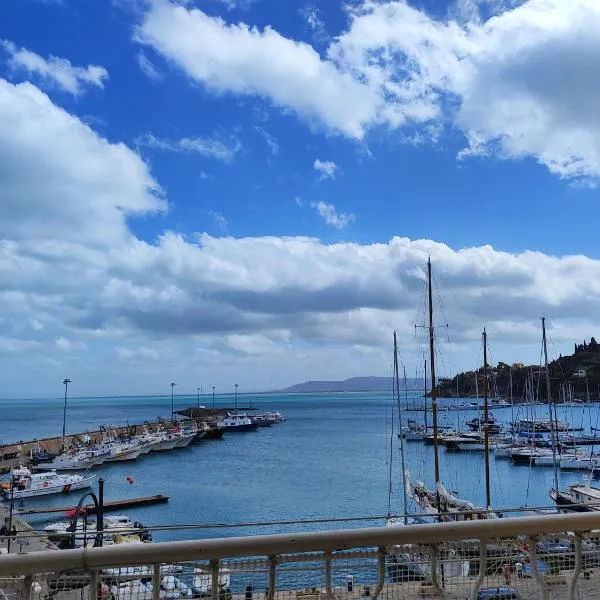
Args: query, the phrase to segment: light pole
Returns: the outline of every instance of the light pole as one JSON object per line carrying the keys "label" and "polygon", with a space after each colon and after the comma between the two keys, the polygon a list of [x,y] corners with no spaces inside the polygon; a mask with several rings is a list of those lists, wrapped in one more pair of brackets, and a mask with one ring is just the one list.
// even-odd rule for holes
{"label": "light pole", "polygon": [[236,410],[237,408],[237,400],[238,388],[238,384],[236,383],[234,387],[235,387],[235,398],[234,400]]}
{"label": "light pole", "polygon": [[215,386],[212,386],[212,406],[214,409],[215,405]]}
{"label": "light pole", "polygon": [[72,381],[66,377],[63,381],[63,385],[65,386],[64,401],[63,416],[62,439],[62,447],[64,450],[65,446],[66,424],[67,397],[68,391],[68,385]]}
{"label": "light pole", "polygon": [[174,388],[177,384],[172,382],[170,385],[171,387],[171,421],[173,424],[174,418]]}
{"label": "light pole", "polygon": [[197,390],[197,406],[199,409],[200,405],[200,397],[201,387],[198,387]]}

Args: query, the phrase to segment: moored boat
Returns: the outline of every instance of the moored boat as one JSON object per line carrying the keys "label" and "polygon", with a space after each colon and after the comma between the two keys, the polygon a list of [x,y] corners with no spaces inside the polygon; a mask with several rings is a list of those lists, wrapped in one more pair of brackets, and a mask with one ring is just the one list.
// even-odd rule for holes
{"label": "moored boat", "polygon": [[19,467],[12,470],[10,480],[0,483],[0,493],[4,499],[13,498],[22,498],[63,493],[89,488],[96,479],[96,475],[60,474],[54,470],[35,473],[25,467]]}
{"label": "moored boat", "polygon": [[232,432],[239,432],[252,430],[256,430],[258,427],[245,413],[230,413],[228,412],[222,421],[217,421],[217,427],[223,428],[225,431]]}

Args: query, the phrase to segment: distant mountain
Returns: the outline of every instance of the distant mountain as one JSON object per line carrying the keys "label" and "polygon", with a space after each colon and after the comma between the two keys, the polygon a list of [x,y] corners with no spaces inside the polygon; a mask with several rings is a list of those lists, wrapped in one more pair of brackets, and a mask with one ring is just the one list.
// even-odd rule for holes
{"label": "distant mountain", "polygon": [[[278,391],[282,393],[317,393],[340,392],[359,392],[388,391],[392,390],[392,377],[381,377],[371,376],[369,377],[356,377],[340,381],[308,381],[291,386]],[[408,389],[419,389],[423,387],[423,382],[421,379],[407,378],[407,385]],[[401,379],[400,384],[401,389],[403,389],[403,382]]]}

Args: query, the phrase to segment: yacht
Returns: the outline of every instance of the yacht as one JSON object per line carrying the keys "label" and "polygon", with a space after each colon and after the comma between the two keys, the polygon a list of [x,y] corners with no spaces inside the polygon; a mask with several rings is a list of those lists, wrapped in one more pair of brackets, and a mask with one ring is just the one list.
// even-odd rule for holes
{"label": "yacht", "polygon": [[564,512],[585,512],[600,511],[600,489],[589,485],[589,480],[582,483],[571,485],[567,491],[562,491],[552,488],[549,494],[551,498],[556,504],[559,509]]}
{"label": "yacht", "polygon": [[21,498],[63,493],[89,488],[96,479],[96,475],[60,474],[55,470],[33,473],[27,467],[18,467],[11,471],[12,485],[10,480],[0,483],[0,493],[4,499],[14,498],[18,499]]}
{"label": "yacht", "polygon": [[231,432],[236,432],[252,430],[256,430],[258,426],[245,414],[230,413],[228,412],[223,420],[217,422],[217,427],[222,428],[226,431]]}

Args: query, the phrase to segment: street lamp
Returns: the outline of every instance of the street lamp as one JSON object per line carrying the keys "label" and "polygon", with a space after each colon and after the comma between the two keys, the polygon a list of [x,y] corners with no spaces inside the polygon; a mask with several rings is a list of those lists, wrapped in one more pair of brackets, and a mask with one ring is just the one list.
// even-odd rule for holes
{"label": "street lamp", "polygon": [[171,387],[171,421],[173,424],[174,418],[174,388],[177,384],[172,382],[170,385]]}
{"label": "street lamp", "polygon": [[212,406],[214,409],[215,405],[215,386],[212,386]]}
{"label": "street lamp", "polygon": [[237,408],[237,400],[238,388],[238,384],[236,383],[234,387],[235,387],[235,401],[234,399],[235,405],[236,410]]}
{"label": "street lamp", "polygon": [[200,399],[201,387],[198,387],[197,390],[197,406],[199,409],[200,405]]}
{"label": "street lamp", "polygon": [[64,400],[63,418],[62,439],[62,447],[64,450],[65,446],[66,424],[67,397],[68,391],[68,385],[72,381],[66,377],[62,382],[65,387]]}

